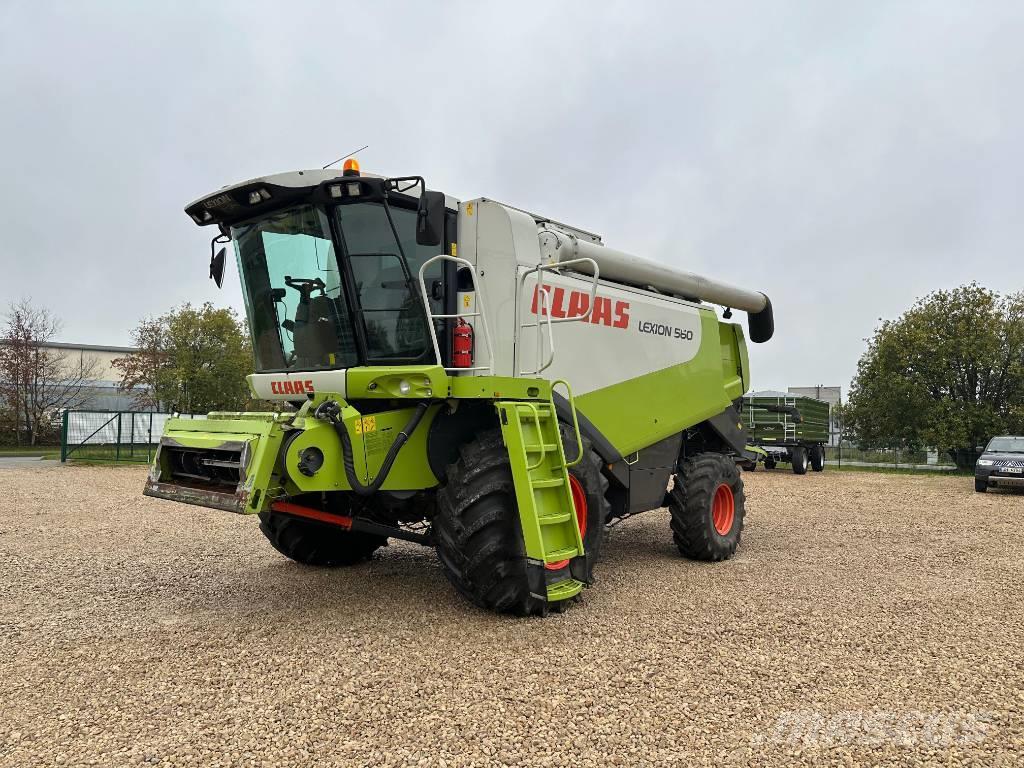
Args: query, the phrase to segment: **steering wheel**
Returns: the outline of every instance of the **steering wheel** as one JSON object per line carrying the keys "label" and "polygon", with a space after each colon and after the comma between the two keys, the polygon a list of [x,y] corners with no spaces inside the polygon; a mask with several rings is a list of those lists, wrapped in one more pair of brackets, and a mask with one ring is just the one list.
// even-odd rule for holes
{"label": "steering wheel", "polygon": [[285,285],[296,290],[300,293],[300,299],[304,301],[308,301],[314,290],[319,290],[324,295],[326,295],[326,286],[321,278],[294,278],[286,275],[284,279]]}

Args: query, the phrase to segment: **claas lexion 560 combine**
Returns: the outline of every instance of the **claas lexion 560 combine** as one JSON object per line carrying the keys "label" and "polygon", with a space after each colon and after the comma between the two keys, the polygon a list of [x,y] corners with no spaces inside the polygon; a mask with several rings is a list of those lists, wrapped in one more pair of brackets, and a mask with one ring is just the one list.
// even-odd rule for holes
{"label": "claas lexion 560 combine", "polygon": [[[720,320],[711,304],[747,313],[751,340],[764,343],[773,335],[772,305],[765,295],[657,264],[605,246],[598,235],[484,198],[461,202],[428,188],[421,177],[386,178],[364,173],[350,160],[343,170],[302,171],[259,178],[222,189],[185,208],[195,223],[220,230],[211,247],[231,241],[236,253],[257,369],[247,380],[255,398],[281,402],[273,413],[211,413],[206,419],[169,419],[144,492],[150,496],[258,516],[262,533],[281,554],[301,563],[328,567],[358,563],[394,538],[435,546],[443,570],[458,592],[480,607],[519,614],[543,614],[563,607],[591,583],[607,522],[668,505],[673,537],[682,555],[707,561],[729,558],[738,546],[744,519],[743,483],[735,463],[746,444],[737,404],[750,383],[743,328]],[[211,278],[223,280],[224,248],[211,258]]]}

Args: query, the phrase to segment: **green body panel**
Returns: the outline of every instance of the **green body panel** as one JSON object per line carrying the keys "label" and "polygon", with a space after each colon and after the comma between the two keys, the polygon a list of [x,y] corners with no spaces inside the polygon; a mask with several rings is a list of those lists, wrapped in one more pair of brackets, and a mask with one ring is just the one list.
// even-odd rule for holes
{"label": "green body panel", "polygon": [[703,342],[696,356],[690,361],[618,383],[577,397],[577,407],[600,431],[622,455],[626,456],[698,424],[728,408],[742,393],[744,381],[738,370],[747,354],[741,337],[727,330],[738,326],[719,323],[712,311],[701,311]]}
{"label": "green body panel", "polygon": [[[550,395],[550,382],[543,379],[503,377],[499,376],[449,376],[440,365],[424,366],[380,366],[354,367],[346,370],[346,385],[347,399],[354,402],[363,399],[492,399],[547,399]],[[402,381],[408,384],[410,390],[404,394],[399,388]]]}
{"label": "green body panel", "polygon": [[[291,493],[352,490],[344,470],[341,444],[331,424],[317,419],[305,417],[297,418],[294,426],[302,431],[288,442],[283,461],[288,479],[286,489]],[[391,445],[414,412],[414,408],[404,408],[363,416],[354,408],[350,406],[343,409],[342,419],[351,439],[355,472],[361,484],[367,485],[375,478]],[[419,426],[399,453],[381,490],[418,490],[436,486],[438,482],[427,462],[427,437],[431,423],[441,408],[436,404],[430,407]],[[298,469],[300,453],[309,446],[317,448],[324,453],[323,468],[311,477],[302,474]]]}
{"label": "green body panel", "polygon": [[[356,367],[346,370],[346,392],[349,400],[355,400],[372,398],[395,399],[401,398],[418,399],[428,399],[434,397],[445,397],[448,393],[450,378],[439,364],[427,366],[388,366]],[[403,393],[399,386],[404,380],[409,386],[409,392]]]}
{"label": "green body panel", "polygon": [[455,399],[491,399],[495,400],[508,399],[534,399],[549,400],[551,393],[551,382],[545,379],[533,378],[518,378],[495,376],[474,376],[470,377],[451,377],[450,396]]}
{"label": "green body panel", "polygon": [[746,390],[747,386],[746,376],[748,368],[746,349],[741,327],[735,324],[719,323],[719,338],[720,342],[723,385],[727,397],[731,402],[740,398]]}
{"label": "green body panel", "polygon": [[[576,516],[557,417],[553,402],[543,403],[499,400],[496,404],[503,438],[508,452],[527,557],[538,567],[583,556],[584,548]],[[574,579],[569,578],[548,586],[548,601],[564,600],[579,593],[584,584]]]}
{"label": "green body panel", "polygon": [[[822,444],[828,442],[830,407],[828,403],[811,398],[799,396],[752,396],[744,397],[742,403],[742,418],[752,443],[765,445]],[[794,409],[799,415],[798,419],[787,409]]]}

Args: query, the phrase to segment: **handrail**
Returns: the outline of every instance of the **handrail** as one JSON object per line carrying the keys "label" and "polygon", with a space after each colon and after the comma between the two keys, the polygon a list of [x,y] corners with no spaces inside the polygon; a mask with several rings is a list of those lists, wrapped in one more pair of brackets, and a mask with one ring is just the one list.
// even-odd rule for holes
{"label": "handrail", "polygon": [[[517,311],[521,317],[523,293],[527,277],[533,273],[537,273],[536,289],[538,298],[538,309],[540,313],[535,323],[518,323],[516,332],[537,327],[537,368],[533,370],[519,369],[519,375],[537,375],[552,365],[554,361],[555,351],[553,333],[553,324],[558,323],[584,321],[589,320],[595,308],[597,290],[600,272],[597,262],[587,256],[552,264],[539,264],[521,274],[517,286]],[[590,289],[587,309],[582,315],[560,318],[555,318],[551,316],[550,296],[544,288],[544,271],[555,271],[584,262],[589,264],[593,272]],[[549,343],[549,352],[546,360],[542,364],[543,348],[543,338],[541,327],[543,322],[547,323]]]}
{"label": "handrail", "polygon": [[[565,467],[570,468],[575,466],[580,463],[584,456],[582,440],[574,398],[571,388],[567,380],[560,379],[552,382],[551,386],[552,394],[559,384],[564,385],[568,395],[567,399],[572,416],[574,433],[575,438],[578,451],[577,457],[571,462],[566,462]],[[564,446],[563,448],[563,458],[564,456]]]}
{"label": "handrail", "polygon": [[[425,261],[419,269],[418,277],[424,308],[427,316],[428,326],[437,361],[441,364],[442,358],[434,322],[438,319],[451,319],[473,317],[480,317],[482,321],[484,341],[488,357],[488,365],[469,367],[444,367],[445,372],[488,371],[492,376],[494,372],[494,357],[487,318],[482,286],[477,285],[474,265],[466,259],[445,254],[440,254]],[[434,314],[431,309],[424,277],[426,269],[437,260],[451,261],[467,267],[470,271],[477,311],[469,313],[441,314]]]}
{"label": "handrail", "polygon": [[547,450],[544,443],[544,435],[541,427],[539,409],[535,403],[529,402],[520,402],[515,404],[518,418],[518,408],[527,408],[531,410],[535,423],[537,438],[540,442],[538,444],[540,458],[532,465],[528,464],[526,469],[529,472],[540,467],[546,457]]}

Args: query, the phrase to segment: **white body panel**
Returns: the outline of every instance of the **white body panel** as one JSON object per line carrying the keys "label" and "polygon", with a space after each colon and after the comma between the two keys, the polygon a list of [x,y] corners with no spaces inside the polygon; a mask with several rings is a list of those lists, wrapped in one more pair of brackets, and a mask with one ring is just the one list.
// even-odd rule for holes
{"label": "white body panel", "polygon": [[344,397],[346,393],[346,368],[336,370],[250,374],[247,378],[252,394],[258,399],[284,401],[300,401],[305,399],[308,394],[320,391],[333,393]]}
{"label": "white body panel", "polygon": [[[582,394],[691,360],[700,351],[701,321],[698,305],[676,298],[603,281],[599,285],[594,310],[588,320],[554,323],[551,327],[555,353],[551,366],[537,373],[550,356],[547,322],[541,326],[540,360],[538,364],[538,328],[521,328],[537,321],[534,304],[536,273],[527,278],[517,308],[517,291],[520,275],[542,263],[537,221],[529,214],[482,198],[461,204],[459,226],[459,256],[476,265],[475,280],[484,294],[495,357],[494,373],[503,376],[539,376],[570,381],[575,393]],[[592,278],[577,273],[544,271],[543,281],[550,289],[552,319],[586,313]],[[478,365],[485,345],[476,343]]]}
{"label": "white body panel", "polygon": [[[535,371],[550,358],[551,366],[537,375],[550,379],[568,380],[575,394],[582,395],[623,381],[690,361],[698,354],[701,342],[701,316],[698,307],[683,301],[603,282],[598,287],[594,310],[588,320],[554,323],[551,327],[555,354],[551,357],[546,322],[541,327],[539,351],[537,328],[527,329],[521,334],[516,349],[518,371]],[[577,275],[556,273],[544,275],[544,286],[549,295],[551,316],[556,319],[583,315],[587,310],[591,280]],[[534,323],[541,312],[540,302],[535,302],[536,281],[532,276],[527,279],[520,307],[521,323]]]}
{"label": "white body panel", "polygon": [[[460,205],[459,230],[459,255],[476,265],[475,279],[478,289],[482,292],[492,338],[491,347],[494,351],[494,375],[515,377],[516,299],[518,269],[520,265],[537,265],[540,257],[536,222],[530,215],[487,200],[475,200]],[[487,364],[485,346],[479,339],[475,346],[477,354],[477,365]],[[477,335],[483,331],[477,323],[475,329]]]}

